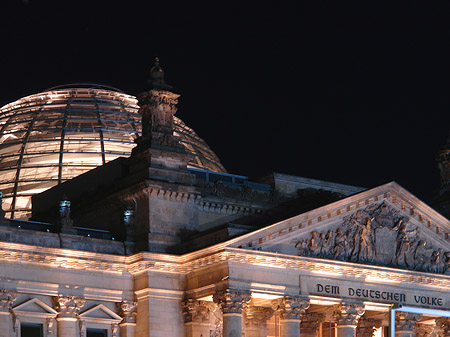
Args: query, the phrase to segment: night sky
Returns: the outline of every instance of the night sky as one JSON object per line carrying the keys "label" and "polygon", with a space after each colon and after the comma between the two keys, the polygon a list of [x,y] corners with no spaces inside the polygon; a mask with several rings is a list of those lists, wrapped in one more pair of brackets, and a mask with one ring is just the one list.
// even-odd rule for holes
{"label": "night sky", "polygon": [[159,57],[168,82],[181,95],[178,116],[211,146],[229,172],[257,178],[271,172],[277,172],[367,187],[374,187],[393,180],[427,202],[438,188],[440,178],[435,155],[447,140],[450,127],[450,1],[330,1],[254,2],[212,1],[208,2],[122,1],[116,5],[111,1],[5,1],[1,2],[0,38],[1,105],[60,84],[80,82],[92,82],[114,86],[134,96],[143,90],[155,56]]}

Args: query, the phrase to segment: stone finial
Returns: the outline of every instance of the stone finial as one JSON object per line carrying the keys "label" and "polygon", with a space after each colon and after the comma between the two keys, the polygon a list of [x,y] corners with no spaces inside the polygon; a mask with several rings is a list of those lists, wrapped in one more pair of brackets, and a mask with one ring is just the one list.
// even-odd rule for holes
{"label": "stone finial", "polygon": [[218,304],[224,314],[231,313],[241,313],[244,306],[250,301],[251,297],[251,293],[248,291],[227,289],[223,291],[219,291],[213,295],[213,301]]}
{"label": "stone finial", "polygon": [[310,305],[309,298],[305,297],[291,296],[285,296],[281,299],[275,301],[274,306],[279,314],[281,319],[296,319],[300,320],[305,311],[309,308]]}
{"label": "stone finial", "polygon": [[59,210],[61,227],[61,231],[65,233],[75,233],[76,231],[73,227],[73,221],[70,216],[71,206],[71,202],[66,198],[62,198],[64,199],[60,201],[59,206]]}
{"label": "stone finial", "polygon": [[244,311],[244,321],[246,325],[263,326],[265,326],[267,322],[272,316],[274,312],[273,308],[263,307],[251,306],[247,306]]}
{"label": "stone finial", "polygon": [[6,312],[10,310],[13,303],[16,299],[17,298],[17,294],[16,292],[11,290],[1,289],[0,292],[0,312]]}
{"label": "stone finial", "polygon": [[135,323],[136,321],[136,317],[135,319],[136,314],[137,302],[135,301],[131,301],[125,300],[120,303],[119,302],[119,307],[121,315],[123,318],[122,323]]}
{"label": "stone finial", "polygon": [[356,331],[357,336],[366,337],[372,337],[374,334],[376,329],[380,328],[381,326],[381,320],[369,319],[365,318],[361,318],[359,321]]}
{"label": "stone finial", "polygon": [[54,298],[56,310],[59,311],[58,317],[76,317],[78,313],[85,303],[85,299],[79,297],[73,296],[58,295],[58,296]]}
{"label": "stone finial", "polygon": [[325,319],[325,314],[318,313],[314,312],[305,312],[302,317],[301,325],[300,326],[300,330],[302,334],[311,335],[316,335],[321,323],[323,323]]}
{"label": "stone finial", "polygon": [[154,65],[153,66],[150,71],[150,78],[148,82],[148,85],[149,89],[158,90],[171,90],[173,86],[171,86],[165,82],[164,77],[164,72],[160,65],[160,61],[158,57],[155,57]]}
{"label": "stone finial", "polygon": [[359,302],[343,302],[338,304],[333,308],[335,316],[337,320],[337,324],[340,325],[356,326],[360,318],[365,312],[364,305]]}
{"label": "stone finial", "polygon": [[210,302],[191,299],[187,299],[182,302],[184,323],[196,321],[194,322],[208,322],[211,316],[211,314],[214,310],[216,306],[215,304]]}

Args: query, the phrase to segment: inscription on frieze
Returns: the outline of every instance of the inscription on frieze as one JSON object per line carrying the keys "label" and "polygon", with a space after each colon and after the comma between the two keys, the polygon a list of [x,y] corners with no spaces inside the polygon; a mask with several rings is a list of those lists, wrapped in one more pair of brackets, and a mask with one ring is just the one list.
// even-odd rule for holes
{"label": "inscription on frieze", "polygon": [[442,296],[442,294],[436,295],[425,294],[418,291],[404,290],[382,286],[362,285],[358,283],[353,284],[348,282],[342,284],[326,281],[318,282],[312,279],[308,280],[303,279],[302,286],[302,293],[307,294],[339,298],[347,298],[392,304],[397,303],[407,304],[417,306],[425,306],[439,308],[448,307],[449,303],[448,298]]}
{"label": "inscription on frieze", "polygon": [[359,210],[349,216],[345,217],[339,227],[333,230],[327,230],[323,232],[312,231],[309,237],[294,242],[299,256],[307,256],[333,259],[343,261],[372,264],[410,269],[419,271],[450,274],[450,252],[429,242],[416,226],[411,223],[409,217],[403,215],[397,210],[384,203],[367,206],[364,210]]}

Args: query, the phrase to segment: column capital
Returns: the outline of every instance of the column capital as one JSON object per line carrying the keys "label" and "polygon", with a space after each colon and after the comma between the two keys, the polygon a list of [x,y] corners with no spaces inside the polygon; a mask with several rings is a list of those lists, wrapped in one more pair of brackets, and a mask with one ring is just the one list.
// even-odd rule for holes
{"label": "column capital", "polygon": [[318,313],[314,312],[305,312],[302,317],[301,325],[300,326],[300,330],[302,334],[311,335],[316,335],[319,327],[321,323],[323,323],[325,319],[325,314]]}
{"label": "column capital", "polygon": [[342,302],[334,306],[333,311],[337,321],[337,325],[348,326],[356,326],[360,318],[365,312],[363,303],[359,302]]}
{"label": "column capital", "polygon": [[358,323],[358,326],[356,330],[356,333],[358,337],[372,337],[376,329],[380,328],[381,326],[381,320],[371,319],[365,318],[361,318]]}
{"label": "column capital", "polygon": [[251,299],[251,292],[249,291],[238,290],[226,289],[227,290],[219,291],[213,295],[213,301],[218,304],[224,314],[231,313],[236,313],[241,314],[243,308]]}
{"label": "column capital", "polygon": [[450,318],[444,317],[440,317],[435,319],[435,330],[439,333],[438,336],[450,336]]}
{"label": "column capital", "polygon": [[275,305],[276,309],[279,314],[281,319],[295,319],[300,320],[305,311],[309,308],[310,302],[308,297],[292,296],[284,296],[282,299],[276,300]]}
{"label": "column capital", "polygon": [[247,306],[244,311],[244,316],[245,320],[244,321],[246,325],[263,326],[266,324],[267,320],[271,318],[274,312],[273,308],[263,307],[251,306]]}
{"label": "column capital", "polygon": [[0,289],[0,312],[8,312],[11,308],[13,303],[16,299],[17,298],[17,294],[15,291],[11,290],[4,289]]}
{"label": "column capital", "polygon": [[54,298],[56,309],[59,313],[58,318],[65,317],[77,317],[78,313],[85,303],[85,299],[75,296],[58,295]]}
{"label": "column capital", "polygon": [[409,313],[403,312],[396,312],[396,330],[401,331],[413,331],[415,327],[417,321],[421,319],[422,315],[420,314]]}
{"label": "column capital", "polygon": [[431,336],[434,327],[432,325],[420,323],[416,323],[414,329],[415,336],[427,337]]}
{"label": "column capital", "polygon": [[136,313],[136,309],[138,304],[136,301],[134,301],[125,300],[118,304],[123,319],[121,323],[135,323],[136,321],[135,317]]}
{"label": "column capital", "polygon": [[208,322],[210,318],[210,314],[215,310],[216,305],[213,303],[205,301],[192,299],[187,299],[182,301],[184,322]]}

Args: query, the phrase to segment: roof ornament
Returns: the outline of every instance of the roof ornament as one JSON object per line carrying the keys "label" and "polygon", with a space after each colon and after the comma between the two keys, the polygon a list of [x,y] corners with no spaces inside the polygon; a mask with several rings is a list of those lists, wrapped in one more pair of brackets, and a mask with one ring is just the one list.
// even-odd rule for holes
{"label": "roof ornament", "polygon": [[173,86],[171,86],[166,83],[165,84],[164,76],[164,72],[160,65],[160,61],[158,57],[155,57],[155,61],[154,65],[151,69],[150,72],[149,89],[162,90],[171,90]]}

